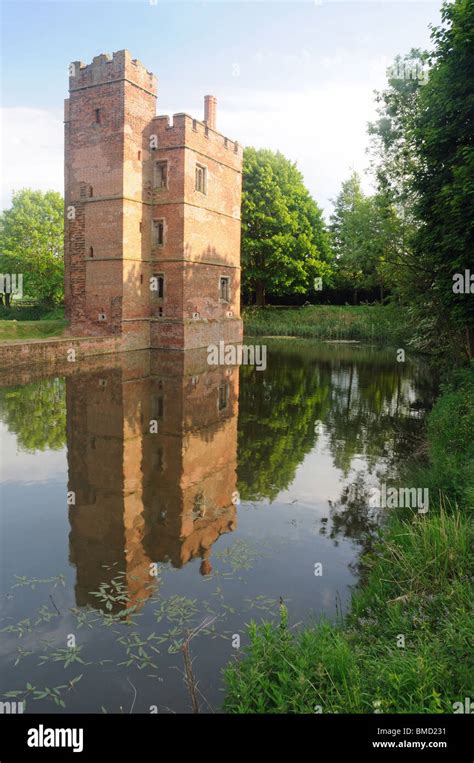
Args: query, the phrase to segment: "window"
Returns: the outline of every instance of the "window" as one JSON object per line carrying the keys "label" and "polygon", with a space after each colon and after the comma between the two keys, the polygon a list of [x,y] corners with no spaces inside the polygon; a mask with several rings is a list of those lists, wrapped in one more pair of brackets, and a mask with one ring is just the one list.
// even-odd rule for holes
{"label": "window", "polygon": [[161,272],[157,274],[153,274],[150,284],[151,291],[153,296],[158,299],[164,299],[164,276]]}
{"label": "window", "polygon": [[152,241],[153,246],[164,246],[164,220],[162,219],[160,220],[153,220]]}
{"label": "window", "polygon": [[101,123],[101,109],[97,108],[96,110],[95,108],[95,119],[96,123]]}
{"label": "window", "polygon": [[229,383],[225,383],[219,386],[218,399],[218,410],[220,411],[224,410],[227,406],[229,398]]}
{"label": "window", "polygon": [[163,188],[167,188],[167,178],[168,174],[167,169],[168,161],[159,161],[155,163],[155,177],[154,186],[159,189]]}
{"label": "window", "polygon": [[89,255],[91,258],[94,257],[94,251],[92,246],[90,247],[89,248]]}
{"label": "window", "polygon": [[141,150],[138,150],[138,161],[141,161]]}
{"label": "window", "polygon": [[151,414],[152,419],[162,420],[164,416],[164,399],[162,395],[158,396],[152,393],[151,406]]}
{"label": "window", "polygon": [[226,302],[230,302],[230,277],[220,277],[219,284],[219,293],[220,299]]}
{"label": "window", "polygon": [[207,168],[201,165],[196,164],[195,175],[195,190],[205,194],[207,193]]}

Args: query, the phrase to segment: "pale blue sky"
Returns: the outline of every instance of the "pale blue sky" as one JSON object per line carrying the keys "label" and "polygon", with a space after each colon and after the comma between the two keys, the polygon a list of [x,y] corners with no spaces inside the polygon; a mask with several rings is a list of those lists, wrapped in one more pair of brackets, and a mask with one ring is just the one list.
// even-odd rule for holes
{"label": "pale blue sky", "polygon": [[74,59],[89,63],[96,54],[126,49],[159,77],[158,114],[185,111],[201,119],[203,95],[212,92],[218,99],[218,130],[244,144],[281,150],[290,158],[297,161],[313,196],[328,213],[332,199],[353,167],[361,172],[368,163],[363,151],[367,145],[366,124],[373,116],[372,90],[383,87],[385,70],[397,53],[430,45],[428,24],[439,23],[441,1],[343,2],[332,0],[297,2],[222,1],[201,2],[132,0],[126,2],[83,0],[79,2],[15,2],[2,3],[2,67],[3,177],[2,206],[9,204],[12,189],[26,186],[62,189],[62,105],[67,93],[67,64]]}

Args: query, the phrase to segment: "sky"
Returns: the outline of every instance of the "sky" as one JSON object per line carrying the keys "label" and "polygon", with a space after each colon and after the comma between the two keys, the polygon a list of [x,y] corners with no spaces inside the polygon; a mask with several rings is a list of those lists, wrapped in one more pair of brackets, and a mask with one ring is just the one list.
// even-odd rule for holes
{"label": "sky", "polygon": [[[127,49],[158,77],[158,115],[185,112],[202,120],[204,94],[217,96],[217,130],[243,144],[280,151],[296,162],[310,191],[327,216],[342,183],[354,169],[362,174],[368,166],[367,123],[375,118],[374,90],[384,88],[387,69],[397,54],[403,54],[414,47],[430,48],[430,24],[439,24],[441,0],[374,0],[370,2],[333,0],[213,1],[157,0],[93,0],[34,2],[1,0],[1,148],[2,184],[0,202],[2,208],[10,206],[12,190],[28,187],[63,191],[63,102],[67,95],[68,63],[79,60],[89,64],[95,55]],[[370,176],[362,176],[365,191],[371,191]]]}

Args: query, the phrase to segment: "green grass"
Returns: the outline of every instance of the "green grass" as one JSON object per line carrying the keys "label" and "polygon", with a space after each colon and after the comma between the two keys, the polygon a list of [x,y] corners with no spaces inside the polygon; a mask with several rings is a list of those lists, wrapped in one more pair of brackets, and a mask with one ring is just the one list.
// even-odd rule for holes
{"label": "green grass", "polygon": [[[298,632],[288,629],[286,609],[282,606],[282,622],[249,625],[250,644],[243,658],[230,663],[225,671],[226,688],[225,711],[232,713],[340,713],[407,712],[430,713],[453,712],[453,703],[473,695],[474,669],[472,659],[471,582],[474,572],[471,552],[474,535],[470,512],[474,490],[472,427],[474,412],[474,371],[472,367],[454,373],[450,384],[445,386],[428,421],[429,462],[416,470],[419,483],[406,482],[430,487],[430,511],[424,516],[406,510],[392,512],[371,553],[363,558],[365,582],[354,593],[349,614],[339,623],[318,622]],[[448,498],[439,492],[440,483],[447,476]]]}
{"label": "green grass", "polygon": [[353,340],[369,342],[398,344],[406,339],[408,334],[405,324],[403,311],[395,305],[384,305],[377,304],[357,306],[312,306],[285,308],[275,307],[258,308],[254,307],[246,308],[243,316],[246,335],[256,336],[297,336],[314,338],[320,340]]}
{"label": "green grass", "polygon": [[47,320],[25,321],[8,320],[6,321],[0,320],[0,341],[14,341],[34,339],[39,339],[51,337],[61,337],[68,324],[66,320],[61,320]]}
{"label": "green grass", "polygon": [[44,305],[36,304],[30,304],[16,301],[8,308],[4,305],[0,305],[0,321],[11,321],[9,320],[24,321],[51,320],[60,320],[64,319],[64,307],[60,306],[52,308]]}

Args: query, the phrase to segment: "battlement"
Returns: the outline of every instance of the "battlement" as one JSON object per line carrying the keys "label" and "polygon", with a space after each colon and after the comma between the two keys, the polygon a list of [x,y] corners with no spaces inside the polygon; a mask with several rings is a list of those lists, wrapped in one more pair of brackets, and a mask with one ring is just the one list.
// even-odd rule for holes
{"label": "battlement", "polygon": [[126,49],[109,54],[102,54],[95,56],[91,64],[85,64],[80,61],[71,62],[69,69],[69,88],[70,92],[108,83],[126,80],[132,83],[156,96],[157,92],[157,78],[136,59],[132,59],[131,54]]}
{"label": "battlement", "polygon": [[243,148],[241,144],[228,138],[216,130],[210,127],[203,121],[194,118],[186,113],[175,113],[171,118],[167,115],[159,115],[152,119],[150,130],[151,134],[156,133],[158,137],[158,148],[166,148],[183,144],[189,147],[199,150],[203,153],[214,153],[216,150],[224,156],[232,163],[237,159],[236,166],[240,171],[243,154]]}

